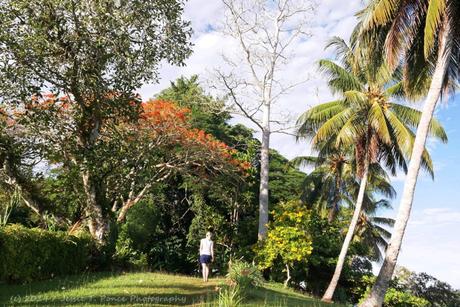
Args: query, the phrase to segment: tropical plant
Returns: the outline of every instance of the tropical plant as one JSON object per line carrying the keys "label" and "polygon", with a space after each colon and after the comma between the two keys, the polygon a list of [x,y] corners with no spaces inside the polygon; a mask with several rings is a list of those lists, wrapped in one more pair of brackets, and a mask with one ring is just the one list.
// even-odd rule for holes
{"label": "tropical plant", "polygon": [[240,289],[241,288],[237,285],[232,285],[234,286],[227,286],[220,289],[219,288],[218,306],[221,307],[235,307],[240,306],[243,301],[244,297],[243,299]]}
{"label": "tropical plant", "polygon": [[[323,297],[323,301],[331,301],[340,276],[350,242],[360,216],[371,164],[382,163],[394,175],[399,167],[407,171],[407,161],[413,148],[415,133],[422,112],[407,106],[393,102],[400,97],[402,84],[398,77],[398,72],[392,72],[386,63],[375,63],[367,60],[365,55],[360,53],[349,46],[340,38],[334,38],[328,46],[335,47],[340,64],[330,60],[320,60],[320,69],[328,76],[328,84],[333,93],[340,95],[338,100],[318,105],[305,112],[299,119],[298,135],[302,138],[311,138],[314,148],[318,149],[320,155],[326,155],[330,148],[353,148],[356,161],[356,175],[361,181],[354,212],[337,264],[336,270],[330,284]],[[443,141],[448,140],[445,132],[438,121],[432,120],[430,128],[431,134]],[[433,176],[433,165],[428,153],[424,148],[423,153],[423,165]]]}
{"label": "tropical plant", "polygon": [[367,299],[360,306],[381,306],[384,296],[395,267],[410,214],[420,167],[423,163],[423,156],[425,143],[430,131],[434,111],[441,94],[449,89],[455,90],[460,74],[460,25],[458,21],[460,17],[460,2],[455,0],[420,0],[401,1],[373,0],[361,14],[362,23],[361,38],[364,44],[369,41],[366,37],[381,37],[385,45],[385,57],[393,67],[402,62],[404,66],[404,74],[406,87],[409,91],[420,88],[423,83],[429,83],[429,89],[426,95],[425,102],[411,153],[409,166],[393,234],[382,266],[375,284]]}
{"label": "tropical plant", "polygon": [[360,215],[358,222],[356,226],[355,235],[354,239],[360,242],[370,250],[366,257],[373,261],[381,261],[383,258],[383,253],[386,249],[391,235],[390,229],[394,226],[394,220],[387,217],[375,216],[375,211],[379,208],[391,208],[389,202],[384,199],[371,202],[372,208],[369,208],[369,206],[363,205],[363,210]]}
{"label": "tropical plant", "polygon": [[254,265],[241,260],[236,260],[229,263],[229,271],[227,277],[229,281],[231,286],[238,286],[241,293],[244,296],[251,288],[261,286],[263,282],[263,278],[258,268]]}

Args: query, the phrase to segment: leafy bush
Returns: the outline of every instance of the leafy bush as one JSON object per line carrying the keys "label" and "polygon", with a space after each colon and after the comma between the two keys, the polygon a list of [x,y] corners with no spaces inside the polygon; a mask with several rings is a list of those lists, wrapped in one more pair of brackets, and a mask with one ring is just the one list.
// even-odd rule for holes
{"label": "leafy bush", "polygon": [[46,230],[34,228],[27,228],[21,225],[16,224],[0,228],[0,280],[7,281],[28,281],[53,277],[57,275],[71,274],[80,272],[86,269],[91,259],[90,256],[94,246],[89,235],[82,235],[78,237],[69,235],[64,232],[51,232]]}
{"label": "leafy bush", "polygon": [[388,307],[411,307],[409,306],[418,307],[422,307],[430,305],[428,301],[422,298],[413,295],[409,293],[397,290],[393,288],[389,288],[385,296],[384,302],[383,306]]}
{"label": "leafy bush", "polygon": [[[420,297],[418,297],[406,291],[404,291],[390,287],[387,291],[384,300],[383,307],[421,307],[430,306],[430,303],[426,300]],[[363,283],[368,284],[367,289],[363,296],[362,295],[361,301],[365,300],[364,299],[369,293],[372,285],[375,281],[375,276],[363,276]]]}
{"label": "leafy bush", "polygon": [[238,260],[231,263],[229,267],[229,271],[227,275],[231,285],[235,285],[238,286],[243,296],[250,289],[254,287],[260,286],[263,282],[263,278],[260,272],[256,266],[243,261]]}
{"label": "leafy bush", "polygon": [[277,258],[281,260],[285,268],[286,275],[285,286],[287,286],[290,279],[291,279],[290,270],[295,264],[301,262],[306,263],[308,257],[312,252],[312,241],[309,233],[308,224],[310,220],[310,213],[300,201],[290,201],[276,205],[276,209],[272,212],[273,216],[273,221],[269,223],[267,238],[259,243],[256,248],[257,259],[260,268],[264,269],[275,266]]}

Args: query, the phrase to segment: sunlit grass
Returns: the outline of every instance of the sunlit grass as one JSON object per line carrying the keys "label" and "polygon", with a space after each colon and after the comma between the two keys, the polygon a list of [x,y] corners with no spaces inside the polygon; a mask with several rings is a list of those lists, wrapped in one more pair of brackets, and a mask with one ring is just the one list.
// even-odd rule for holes
{"label": "sunlit grass", "polygon": [[[218,302],[218,293],[216,289],[224,283],[224,279],[212,278],[205,284],[201,279],[187,276],[156,273],[92,273],[30,283],[22,285],[14,285],[0,284],[0,306],[99,306],[103,305],[118,306],[143,306],[164,305],[215,306]],[[243,306],[330,306],[291,290],[283,288],[281,284],[267,284],[263,287],[250,292]]]}

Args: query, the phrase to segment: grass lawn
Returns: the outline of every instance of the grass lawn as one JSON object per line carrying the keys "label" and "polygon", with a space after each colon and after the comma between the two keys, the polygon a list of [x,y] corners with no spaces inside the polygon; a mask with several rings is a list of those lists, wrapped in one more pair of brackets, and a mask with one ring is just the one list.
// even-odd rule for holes
{"label": "grass lawn", "polygon": [[[19,285],[0,284],[0,306],[99,306],[103,305],[118,306],[186,305],[199,306],[215,306],[218,302],[216,287],[225,281],[221,279],[212,279],[207,283],[202,282],[201,279],[185,276],[156,273],[93,273],[91,274],[71,276]],[[244,306],[331,306],[285,288],[278,284],[266,284],[262,288],[254,290],[245,301]]]}

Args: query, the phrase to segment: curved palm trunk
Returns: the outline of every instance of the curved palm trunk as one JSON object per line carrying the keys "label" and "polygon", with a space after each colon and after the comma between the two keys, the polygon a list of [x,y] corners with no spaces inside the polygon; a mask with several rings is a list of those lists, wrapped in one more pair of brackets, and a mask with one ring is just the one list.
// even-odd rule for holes
{"label": "curved palm trunk", "polygon": [[442,43],[438,52],[438,57],[435,70],[429,91],[427,95],[420,122],[417,131],[411,158],[398,213],[390,242],[386,251],[385,259],[375,283],[370,293],[364,302],[360,304],[360,307],[377,307],[382,306],[389,282],[392,277],[399,253],[408,220],[410,215],[417,179],[421,164],[423,154],[431,120],[442,89],[443,81],[447,67],[448,59],[448,52],[446,52],[445,36],[441,41]]}
{"label": "curved palm trunk", "polygon": [[366,158],[363,175],[361,179],[359,191],[355,207],[353,216],[350,224],[344,241],[340,252],[334,274],[329,285],[322,298],[322,301],[327,302],[332,302],[332,298],[338,283],[343,267],[350,243],[354,234],[355,229],[359,218],[362,206],[366,187],[368,178],[369,168],[369,162],[367,158]]}
{"label": "curved palm trunk", "polygon": [[260,169],[260,178],[259,201],[259,217],[258,236],[258,240],[262,240],[266,237],[267,231],[268,216],[269,190],[269,156],[270,120],[270,107],[269,103],[264,103],[263,109],[262,138],[261,150]]}

